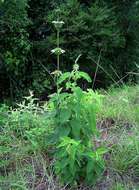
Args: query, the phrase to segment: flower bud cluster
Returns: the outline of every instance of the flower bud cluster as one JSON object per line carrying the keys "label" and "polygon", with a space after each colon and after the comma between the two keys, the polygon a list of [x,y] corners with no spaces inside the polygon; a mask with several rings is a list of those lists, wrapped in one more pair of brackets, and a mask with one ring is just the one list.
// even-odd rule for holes
{"label": "flower bud cluster", "polygon": [[57,30],[60,30],[62,27],[64,23],[63,21],[52,21],[52,22]]}
{"label": "flower bud cluster", "polygon": [[60,55],[66,52],[65,51],[65,50],[62,49],[57,47],[58,48],[56,48],[50,51],[52,52],[52,53],[56,55]]}

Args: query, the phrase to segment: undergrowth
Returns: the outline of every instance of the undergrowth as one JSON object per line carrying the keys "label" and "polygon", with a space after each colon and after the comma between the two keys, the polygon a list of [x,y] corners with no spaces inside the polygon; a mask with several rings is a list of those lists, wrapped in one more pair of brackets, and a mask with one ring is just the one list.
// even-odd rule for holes
{"label": "undergrowth", "polygon": [[[38,189],[42,187],[42,189],[62,189],[55,174],[54,165],[59,163],[59,155],[56,154],[54,160],[52,157],[54,150],[50,144],[50,140],[52,140],[54,130],[56,124],[53,120],[55,112],[49,112],[53,107],[51,102],[48,110],[48,102],[43,107],[36,104],[37,100],[33,98],[32,92],[22,103],[18,105],[16,109],[12,109],[4,105],[0,105],[0,175],[0,186],[2,190],[17,189]],[[134,104],[137,105],[138,93],[138,86],[130,87],[124,87],[123,88],[113,89],[108,91],[107,94],[103,92],[103,101],[102,108],[98,113],[98,130],[101,136],[97,137],[95,141],[90,137],[95,146],[100,143],[108,147],[109,151],[105,157],[106,166],[104,176],[102,176],[95,186],[89,189],[107,189],[109,190],[114,189],[118,190],[122,189],[127,190],[133,189],[138,190],[139,184],[138,185],[139,177],[139,145],[138,141],[139,135],[138,128],[139,126],[138,121],[135,116],[133,118],[131,115],[136,112],[137,117],[138,116],[135,105],[135,112],[131,113],[134,108]],[[71,149],[71,145],[75,143],[74,148],[77,147],[76,154],[78,156],[80,149],[80,141],[75,142],[70,136],[63,139],[58,146],[57,150],[62,152],[61,157],[65,154],[65,165],[68,158],[66,155],[67,154],[63,148],[68,146],[70,143],[69,150]],[[129,105],[133,103],[132,108],[127,110],[131,112],[127,117],[125,110],[127,105],[121,107],[121,102],[123,102],[123,98],[128,98]],[[85,189],[86,187],[82,185],[82,178],[80,178],[80,187],[74,189]],[[65,111],[63,118],[66,119],[66,113]],[[113,112],[107,111],[113,109],[115,110]],[[62,187],[63,188],[67,189],[67,185]],[[49,152],[48,149],[49,145],[51,147]],[[120,108],[118,112],[117,106]],[[60,162],[62,163],[64,168],[64,162]],[[105,106],[105,111],[102,112]],[[49,134],[51,134],[51,139],[49,135]],[[57,161],[55,164],[55,158]]]}

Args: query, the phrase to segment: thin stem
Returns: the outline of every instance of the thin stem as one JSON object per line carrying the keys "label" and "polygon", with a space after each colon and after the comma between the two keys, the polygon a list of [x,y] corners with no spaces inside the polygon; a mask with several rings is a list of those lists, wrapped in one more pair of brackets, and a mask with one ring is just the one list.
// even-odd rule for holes
{"label": "thin stem", "polygon": [[[60,36],[60,32],[58,28],[57,31],[57,48],[59,48],[60,44],[60,38],[59,40]],[[60,71],[60,55],[58,53],[57,58],[57,70]],[[57,95],[58,93],[59,86],[58,83],[58,74],[57,77],[57,83],[56,81],[57,85]]]}
{"label": "thin stem", "polygon": [[[60,44],[60,32],[58,28],[57,33],[57,48],[59,48]],[[60,68],[60,55],[58,53],[57,58],[57,69],[59,72]]]}
{"label": "thin stem", "polygon": [[92,87],[93,89],[96,81],[97,73],[98,73],[99,65],[101,57],[101,49],[100,51],[99,58],[98,59],[95,73],[93,81],[93,83]]}

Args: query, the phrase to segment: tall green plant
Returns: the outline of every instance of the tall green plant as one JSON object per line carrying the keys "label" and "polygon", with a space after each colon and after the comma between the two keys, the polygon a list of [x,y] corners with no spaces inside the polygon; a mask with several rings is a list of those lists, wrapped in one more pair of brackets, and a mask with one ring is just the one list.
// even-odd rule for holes
{"label": "tall green plant", "polygon": [[[62,182],[71,185],[79,183],[82,178],[87,184],[94,184],[102,174],[104,170],[103,154],[107,151],[103,148],[97,148],[93,142],[92,137],[93,137],[95,142],[95,137],[99,134],[96,125],[96,113],[99,108],[101,104],[101,96],[93,92],[92,90],[84,91],[78,86],[78,81],[82,78],[88,82],[91,82],[89,75],[83,72],[79,71],[79,66],[77,63],[79,56],[76,60],[71,72],[62,73],[59,69],[59,56],[63,51],[59,46],[52,51],[57,55],[57,63],[58,67],[56,84],[58,88],[56,93],[52,95],[48,104],[53,112],[53,121],[54,131],[50,139],[49,143],[54,146],[54,154],[55,162],[54,166],[56,174],[57,174]],[[54,21],[57,30],[57,23],[58,25],[58,31],[63,22],[58,21]],[[65,88],[63,87],[63,83],[65,83]],[[56,36],[59,38],[59,35]],[[51,117],[52,120],[52,114]]]}

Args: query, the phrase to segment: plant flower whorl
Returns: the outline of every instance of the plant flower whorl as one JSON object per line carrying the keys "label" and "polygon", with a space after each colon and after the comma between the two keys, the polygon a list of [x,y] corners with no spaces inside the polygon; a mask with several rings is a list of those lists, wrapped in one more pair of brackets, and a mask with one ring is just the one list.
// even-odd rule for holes
{"label": "plant flower whorl", "polygon": [[62,21],[52,21],[52,22],[57,30],[58,30],[63,26],[64,22]]}
{"label": "plant flower whorl", "polygon": [[64,51],[66,50],[64,50],[60,48],[56,48],[50,51],[52,52],[52,53],[56,55],[60,55],[66,52]]}

